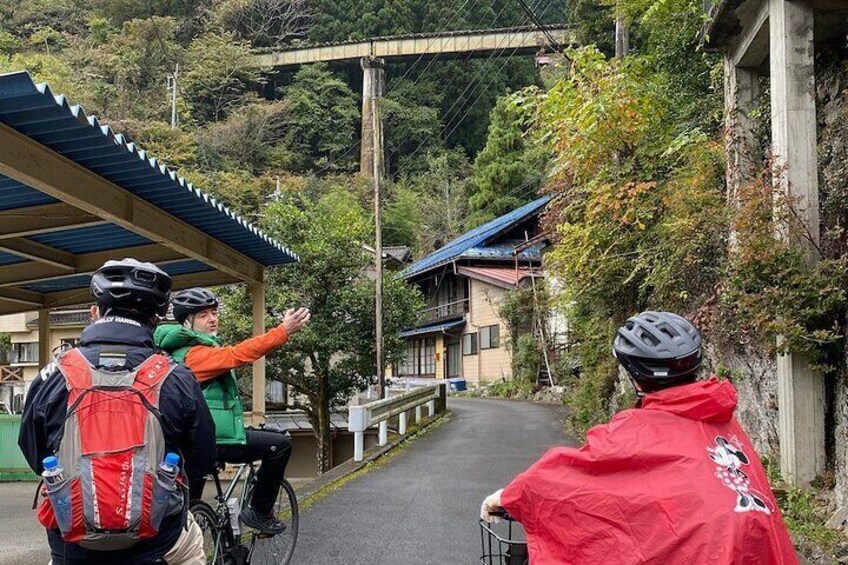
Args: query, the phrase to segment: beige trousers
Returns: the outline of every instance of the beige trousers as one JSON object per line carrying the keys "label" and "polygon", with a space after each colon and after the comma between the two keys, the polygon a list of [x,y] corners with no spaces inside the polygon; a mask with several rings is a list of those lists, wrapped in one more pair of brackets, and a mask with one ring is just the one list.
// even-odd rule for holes
{"label": "beige trousers", "polygon": [[[194,519],[190,511],[187,518],[187,528],[182,531],[180,536],[175,544],[163,557],[168,565],[206,565],[207,562],[203,546],[203,542],[202,531]],[[47,565],[52,565],[52,559]]]}
{"label": "beige trousers", "polygon": [[168,565],[204,565],[207,563],[203,545],[203,539],[202,532],[195,520],[191,512],[188,512],[187,528],[182,531],[180,536],[175,544],[163,557]]}

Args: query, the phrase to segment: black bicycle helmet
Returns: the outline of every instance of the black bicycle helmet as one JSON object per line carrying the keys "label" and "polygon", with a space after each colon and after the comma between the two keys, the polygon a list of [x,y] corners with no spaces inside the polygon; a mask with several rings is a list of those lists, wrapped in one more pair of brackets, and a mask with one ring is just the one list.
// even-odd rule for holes
{"label": "black bicycle helmet", "polygon": [[219,303],[216,297],[212,292],[205,288],[196,287],[178,292],[172,297],[173,311],[174,318],[181,324],[190,316],[206,309],[218,307]]}
{"label": "black bicycle helmet", "polygon": [[618,331],[613,345],[614,353],[619,362],[638,383],[644,392],[650,392],[695,380],[702,363],[701,345],[702,341],[699,331],[687,320],[673,313],[648,311],[630,318]]}
{"label": "black bicycle helmet", "polygon": [[118,310],[137,312],[143,314],[164,316],[167,310],[172,280],[168,274],[151,263],[138,261],[129,257],[120,261],[110,260],[97,270],[91,278],[90,291],[98,307],[103,315]]}

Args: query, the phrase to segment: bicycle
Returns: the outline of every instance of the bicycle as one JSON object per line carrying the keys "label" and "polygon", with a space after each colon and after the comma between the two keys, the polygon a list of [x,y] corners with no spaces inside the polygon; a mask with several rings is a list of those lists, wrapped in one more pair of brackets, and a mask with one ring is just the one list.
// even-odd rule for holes
{"label": "bicycle", "polygon": [[[504,511],[498,511],[491,514],[501,517],[506,526],[496,526],[480,519],[482,552],[480,562],[484,565],[529,565],[529,555],[526,541],[514,538],[522,533],[520,528],[514,526],[517,522]],[[507,530],[499,534],[496,530]]]}
{"label": "bicycle", "polygon": [[[267,534],[247,528],[243,531],[238,518],[240,511],[250,499],[255,482],[256,466],[253,462],[239,465],[228,488],[225,492],[218,472],[224,468],[220,463],[212,477],[216,487],[216,508],[203,501],[194,501],[190,509],[203,534],[207,563],[214,565],[273,565],[288,565],[292,558],[297,538],[299,521],[298,505],[293,487],[286,479],[282,480],[280,492],[275,507],[276,516],[286,524],[285,530],[278,534]],[[243,482],[240,497],[234,497],[240,482]]]}

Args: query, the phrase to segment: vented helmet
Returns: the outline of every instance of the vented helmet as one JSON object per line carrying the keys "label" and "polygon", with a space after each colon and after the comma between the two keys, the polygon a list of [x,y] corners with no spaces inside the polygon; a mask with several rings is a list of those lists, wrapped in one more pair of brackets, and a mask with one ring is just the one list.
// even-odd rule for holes
{"label": "vented helmet", "polygon": [[620,363],[638,383],[644,392],[650,392],[695,380],[702,363],[702,339],[697,328],[684,318],[673,313],[648,311],[630,318],[618,331],[613,345],[614,353]]}
{"label": "vented helmet", "polygon": [[176,320],[181,324],[191,315],[210,308],[217,308],[219,303],[216,297],[212,292],[205,288],[196,287],[175,293],[172,298],[173,310],[173,314]]}
{"label": "vented helmet", "polygon": [[167,310],[172,280],[168,274],[151,263],[138,261],[129,257],[120,261],[110,260],[97,270],[91,278],[90,291],[101,313],[105,314],[111,310],[135,311],[143,314],[164,316]]}

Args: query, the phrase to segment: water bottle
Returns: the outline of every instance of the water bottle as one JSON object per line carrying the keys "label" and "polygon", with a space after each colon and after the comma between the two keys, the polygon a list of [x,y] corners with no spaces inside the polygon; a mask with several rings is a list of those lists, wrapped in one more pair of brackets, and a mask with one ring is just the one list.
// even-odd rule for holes
{"label": "water bottle", "polygon": [[50,499],[58,525],[63,532],[70,530],[71,520],[71,509],[70,492],[68,488],[62,488],[58,486],[64,481],[64,471],[60,464],[59,459],[55,456],[48,456],[42,460],[44,470],[42,476],[47,486],[48,496]]}
{"label": "water bottle", "polygon": [[63,469],[59,463],[59,459],[55,456],[49,456],[43,459],[43,465],[44,471],[42,472],[42,476],[48,485],[53,485],[59,483],[64,480]]}
{"label": "water bottle", "polygon": [[168,492],[173,491],[179,469],[180,457],[178,454],[172,452],[168,452],[159,466],[157,476],[160,483]]}

